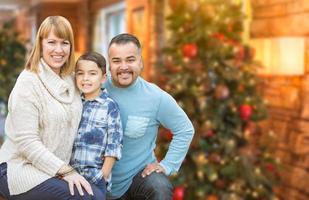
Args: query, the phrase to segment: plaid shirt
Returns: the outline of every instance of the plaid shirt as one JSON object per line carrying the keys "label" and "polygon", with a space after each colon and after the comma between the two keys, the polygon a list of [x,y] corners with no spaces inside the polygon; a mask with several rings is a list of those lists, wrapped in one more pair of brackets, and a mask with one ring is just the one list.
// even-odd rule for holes
{"label": "plaid shirt", "polygon": [[[119,109],[118,105],[109,97],[105,88],[96,99],[89,101],[85,100],[82,95],[83,105],[83,112],[79,127],[77,136],[74,142],[70,164],[83,176],[91,183],[96,184],[103,178],[102,171],[101,171],[104,161],[104,157],[107,156],[115,157],[120,160],[121,156],[123,133]],[[111,176],[105,181],[109,183],[108,188],[109,190]]]}

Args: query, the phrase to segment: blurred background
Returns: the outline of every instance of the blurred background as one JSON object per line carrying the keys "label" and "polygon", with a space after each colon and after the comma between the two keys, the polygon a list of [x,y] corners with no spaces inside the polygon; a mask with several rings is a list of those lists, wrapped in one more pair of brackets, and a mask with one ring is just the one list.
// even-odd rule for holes
{"label": "blurred background", "polygon": [[[4,124],[8,97],[18,75],[23,68],[24,61],[33,43],[39,25],[48,15],[61,15],[67,18],[72,24],[75,36],[76,56],[90,50],[99,52],[106,56],[107,46],[111,38],[119,33],[128,32],[137,36],[141,41],[143,48],[144,70],[142,75],[147,80],[155,82],[174,96],[193,122],[197,132],[179,176],[171,177],[176,186],[174,200],[189,199],[203,199],[207,200],[226,199],[270,199],[303,200],[309,199],[309,70],[309,0],[143,0],[0,0],[0,145],[4,138]],[[168,130],[162,130],[158,142],[158,155],[164,154],[171,137]],[[240,178],[246,169],[250,175]]]}

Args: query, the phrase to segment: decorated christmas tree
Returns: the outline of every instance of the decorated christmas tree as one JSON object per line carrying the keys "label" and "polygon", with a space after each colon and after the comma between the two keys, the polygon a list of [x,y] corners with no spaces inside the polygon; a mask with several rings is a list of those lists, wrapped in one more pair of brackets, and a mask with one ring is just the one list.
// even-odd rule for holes
{"label": "decorated christmas tree", "polygon": [[[259,128],[259,122],[266,118],[267,112],[264,99],[259,95],[258,88],[259,81],[256,72],[258,63],[253,61],[254,50],[242,42],[243,22],[245,17],[241,11],[241,4],[235,1],[227,0],[170,0],[171,14],[167,17],[170,36],[164,52],[164,66],[160,65],[160,74],[158,78],[159,84],[175,98],[191,119],[196,129],[196,133],[189,151],[179,173],[171,178],[175,185],[174,200],[263,200],[276,199],[273,190],[274,183],[278,178],[277,162],[269,153],[268,144],[273,136]],[[160,157],[164,156],[172,136],[169,131],[162,129],[157,153]]]}
{"label": "decorated christmas tree", "polygon": [[6,105],[10,93],[16,81],[17,76],[21,71],[23,67],[25,62],[26,50],[25,45],[25,41],[21,39],[19,34],[14,27],[14,21],[8,21],[3,24],[0,28],[0,86],[1,84],[0,91],[0,101]]}

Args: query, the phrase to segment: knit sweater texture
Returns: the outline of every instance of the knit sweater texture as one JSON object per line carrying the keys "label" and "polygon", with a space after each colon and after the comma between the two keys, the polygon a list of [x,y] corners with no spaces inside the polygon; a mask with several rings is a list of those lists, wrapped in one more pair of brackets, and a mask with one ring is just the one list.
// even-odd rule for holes
{"label": "knit sweater texture", "polygon": [[0,150],[0,163],[7,162],[7,167],[8,187],[11,195],[16,195],[26,192],[50,178],[56,175],[57,171],[65,164],[69,163],[73,142],[77,132],[79,122],[81,117],[82,105],[79,93],[75,88],[73,76],[69,76],[61,77],[54,73],[46,63],[41,59],[38,74],[25,70],[20,74],[10,95],[8,105],[8,113],[5,124],[5,132],[7,137]]}

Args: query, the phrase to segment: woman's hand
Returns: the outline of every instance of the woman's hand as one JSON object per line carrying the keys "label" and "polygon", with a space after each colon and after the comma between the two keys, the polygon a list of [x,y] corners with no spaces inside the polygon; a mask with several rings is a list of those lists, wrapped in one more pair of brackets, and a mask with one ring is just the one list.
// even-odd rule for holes
{"label": "woman's hand", "polygon": [[84,188],[86,192],[90,195],[93,195],[93,192],[91,186],[87,180],[82,176],[76,172],[75,171],[69,174],[64,176],[65,177],[61,178],[67,182],[68,182],[69,188],[71,195],[74,195],[74,185],[75,185],[80,195],[82,196],[84,195],[82,187],[83,188]]}

